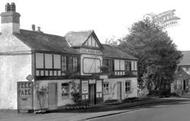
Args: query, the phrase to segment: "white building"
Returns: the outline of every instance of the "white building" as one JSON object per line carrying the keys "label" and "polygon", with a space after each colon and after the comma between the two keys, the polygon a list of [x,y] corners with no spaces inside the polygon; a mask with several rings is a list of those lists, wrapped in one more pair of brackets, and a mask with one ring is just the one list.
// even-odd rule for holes
{"label": "white building", "polygon": [[20,14],[16,12],[16,7],[14,3],[10,4],[6,4],[6,11],[1,13],[1,24],[0,47],[0,109],[17,109],[17,81],[27,81],[25,78],[32,74],[33,80],[32,106],[32,110],[37,110],[41,108],[51,109],[55,109],[61,106],[74,103],[72,93],[74,90],[80,94],[80,98],[83,102],[87,102],[91,105],[100,103],[106,100],[121,100],[130,97],[137,97],[137,59],[115,47],[108,45],[101,44],[98,38],[93,30],[89,31],[70,32],[64,36],[64,37],[45,33],[40,31],[35,31],[35,26],[33,26],[33,31],[20,29]]}

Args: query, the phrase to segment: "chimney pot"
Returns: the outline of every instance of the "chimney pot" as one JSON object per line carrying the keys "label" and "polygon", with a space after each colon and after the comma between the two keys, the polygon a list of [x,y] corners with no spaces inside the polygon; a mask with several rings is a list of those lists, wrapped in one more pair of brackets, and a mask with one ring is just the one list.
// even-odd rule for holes
{"label": "chimney pot", "polygon": [[35,31],[35,26],[36,25],[32,24],[32,30]]}
{"label": "chimney pot", "polygon": [[12,2],[10,6],[10,10],[14,12],[16,12],[16,6],[14,2]]}
{"label": "chimney pot", "polygon": [[5,12],[11,11],[10,10],[10,4],[8,2],[5,6]]}
{"label": "chimney pot", "polygon": [[39,26],[38,28],[38,32],[41,32],[41,28]]}

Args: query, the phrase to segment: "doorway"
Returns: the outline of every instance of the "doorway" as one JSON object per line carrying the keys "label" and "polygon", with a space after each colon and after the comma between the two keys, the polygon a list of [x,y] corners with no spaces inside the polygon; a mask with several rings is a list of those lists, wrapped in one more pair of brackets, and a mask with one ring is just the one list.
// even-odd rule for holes
{"label": "doorway", "polygon": [[48,86],[48,109],[56,109],[57,107],[57,83],[49,83]]}
{"label": "doorway", "polygon": [[120,102],[122,99],[122,83],[121,82],[117,82],[117,98]]}
{"label": "doorway", "polygon": [[92,105],[96,104],[96,85],[94,84],[89,84],[89,104]]}

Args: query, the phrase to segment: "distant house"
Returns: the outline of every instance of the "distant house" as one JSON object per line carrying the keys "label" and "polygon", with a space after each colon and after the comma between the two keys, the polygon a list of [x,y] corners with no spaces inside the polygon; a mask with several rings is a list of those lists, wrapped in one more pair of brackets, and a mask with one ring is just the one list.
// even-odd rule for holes
{"label": "distant house", "polygon": [[177,70],[175,74],[175,79],[173,83],[172,82],[172,86],[171,91],[174,92],[179,93],[177,94],[184,95],[190,93],[190,51],[182,51],[182,53],[183,57],[178,66]]}
{"label": "distant house", "polygon": [[[93,105],[109,100],[122,100],[131,97],[137,97],[137,59],[129,54],[125,53],[118,48],[109,45],[101,44],[97,36],[93,30],[88,31],[72,32],[67,33],[64,37],[45,33],[39,30],[35,30],[35,26],[33,26],[33,31],[20,29],[20,14],[16,12],[16,7],[14,3],[10,4],[7,4],[5,11],[1,13],[1,24],[0,47],[0,109],[17,109],[17,82],[21,81],[25,82],[29,76],[33,83],[33,93],[32,104],[33,110],[37,110],[41,108],[54,109],[67,104],[73,104],[72,92],[75,90],[81,95],[80,99],[89,103],[89,105]],[[40,91],[44,91],[43,97],[39,98]],[[23,100],[27,100],[24,97]]]}

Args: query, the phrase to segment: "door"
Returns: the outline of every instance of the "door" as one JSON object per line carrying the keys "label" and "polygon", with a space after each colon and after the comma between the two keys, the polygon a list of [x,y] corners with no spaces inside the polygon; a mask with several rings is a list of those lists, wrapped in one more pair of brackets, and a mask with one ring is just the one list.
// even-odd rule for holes
{"label": "door", "polygon": [[57,83],[49,83],[48,86],[48,109],[56,109],[57,107]]}
{"label": "door", "polygon": [[117,98],[120,102],[122,99],[122,83],[121,82],[117,82]]}
{"label": "door", "polygon": [[96,104],[96,100],[95,102],[96,98],[96,90],[95,86],[96,88],[95,84],[89,84],[89,101],[90,105],[92,105]]}

